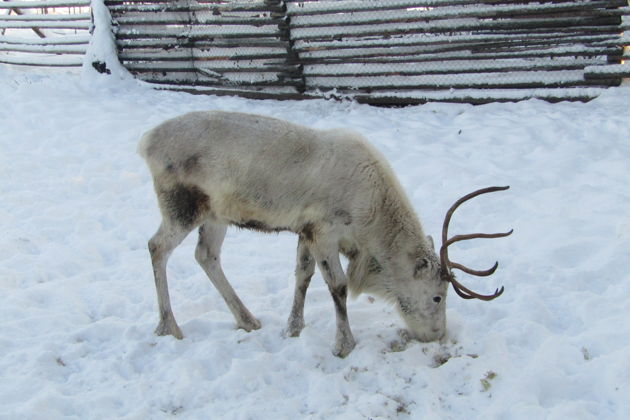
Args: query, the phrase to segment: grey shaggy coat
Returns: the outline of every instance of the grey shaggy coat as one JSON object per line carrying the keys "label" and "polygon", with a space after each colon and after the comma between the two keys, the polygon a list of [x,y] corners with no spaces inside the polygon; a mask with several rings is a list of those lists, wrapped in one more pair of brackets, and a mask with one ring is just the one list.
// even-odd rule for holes
{"label": "grey shaggy coat", "polygon": [[[356,345],[347,320],[346,297],[348,290],[355,295],[367,291],[382,296],[395,303],[414,336],[425,341],[437,339],[444,335],[446,283],[440,280],[439,267],[432,242],[426,238],[413,209],[383,156],[355,132],[340,129],[316,130],[269,117],[239,113],[212,111],[191,113],[166,121],[142,136],[139,148],[151,171],[163,219],[159,230],[149,243],[153,263],[160,308],[160,322],[157,333],[183,337],[170,308],[165,268],[169,254],[191,230],[199,227],[200,237],[196,257],[228,304],[240,327],[249,330],[259,328],[260,324],[245,307],[227,281],[220,266],[220,249],[227,225],[267,232],[289,231],[299,235],[294,302],[287,328],[288,335],[298,336],[304,325],[303,314],[304,295],[317,263],[336,303],[337,337],[334,354],[344,357]],[[349,267],[344,272],[339,261],[339,252],[349,259]]]}

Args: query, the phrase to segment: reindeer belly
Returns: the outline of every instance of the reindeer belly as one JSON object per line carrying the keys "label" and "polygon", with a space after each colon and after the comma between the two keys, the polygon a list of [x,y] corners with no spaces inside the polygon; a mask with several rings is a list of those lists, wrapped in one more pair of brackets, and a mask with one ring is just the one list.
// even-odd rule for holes
{"label": "reindeer belly", "polygon": [[268,233],[274,233],[284,231],[289,231],[300,235],[305,229],[319,222],[322,218],[322,213],[318,205],[310,205],[289,200],[285,197],[278,197],[270,194],[252,193],[248,191],[238,191],[220,192],[216,191],[209,193],[214,213],[214,218],[222,223],[252,230]]}

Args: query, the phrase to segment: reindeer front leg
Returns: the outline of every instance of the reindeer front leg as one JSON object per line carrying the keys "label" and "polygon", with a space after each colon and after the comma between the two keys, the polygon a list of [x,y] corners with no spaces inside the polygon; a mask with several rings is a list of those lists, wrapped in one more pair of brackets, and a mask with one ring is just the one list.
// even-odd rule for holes
{"label": "reindeer front leg", "polygon": [[305,296],[315,269],[315,261],[303,237],[300,236],[298,243],[296,267],[295,274],[296,280],[293,304],[285,332],[288,337],[298,337],[304,327],[304,310]]}
{"label": "reindeer front leg", "polygon": [[333,355],[343,358],[347,356],[354,348],[356,344],[355,340],[351,331],[348,319],[346,306],[348,282],[339,258],[338,243],[335,241],[326,246],[316,245],[313,250],[318,266],[327,284],[335,305],[336,315],[336,341]]}

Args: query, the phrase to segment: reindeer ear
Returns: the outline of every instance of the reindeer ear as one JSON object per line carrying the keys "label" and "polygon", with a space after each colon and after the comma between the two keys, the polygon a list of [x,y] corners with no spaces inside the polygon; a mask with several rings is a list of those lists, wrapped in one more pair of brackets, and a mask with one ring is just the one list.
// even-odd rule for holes
{"label": "reindeer ear", "polygon": [[433,239],[431,235],[427,235],[426,237],[427,239],[430,244],[432,250],[435,250],[435,247]]}
{"label": "reindeer ear", "polygon": [[414,277],[417,277],[419,273],[425,269],[429,266],[429,262],[426,258],[422,258],[417,260],[414,269]]}

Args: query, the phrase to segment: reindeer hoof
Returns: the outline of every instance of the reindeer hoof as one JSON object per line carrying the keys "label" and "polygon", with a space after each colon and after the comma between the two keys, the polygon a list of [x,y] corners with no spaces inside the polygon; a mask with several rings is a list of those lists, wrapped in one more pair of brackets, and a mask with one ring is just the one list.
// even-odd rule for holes
{"label": "reindeer hoof", "polygon": [[289,321],[283,335],[286,337],[299,337],[304,327],[304,321],[302,320],[289,320]]}
{"label": "reindeer hoof", "polygon": [[173,318],[165,321],[161,320],[158,326],[155,331],[155,335],[156,334],[160,336],[171,335],[176,338],[181,340],[184,336],[181,330]]}
{"label": "reindeer hoof", "polygon": [[261,328],[261,323],[256,318],[252,317],[246,321],[242,321],[238,323],[238,328],[241,329],[245,330],[246,332],[250,332],[254,330],[257,330]]}
{"label": "reindeer hoof", "polygon": [[342,343],[338,343],[333,351],[333,355],[340,358],[344,358],[349,355],[356,345],[356,344],[354,340],[349,340]]}

